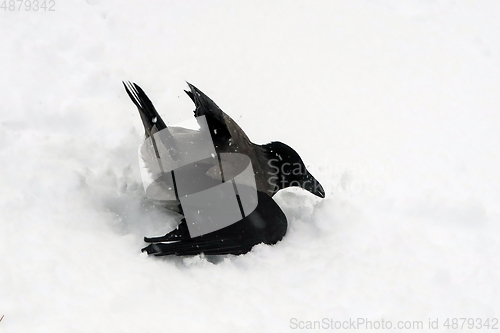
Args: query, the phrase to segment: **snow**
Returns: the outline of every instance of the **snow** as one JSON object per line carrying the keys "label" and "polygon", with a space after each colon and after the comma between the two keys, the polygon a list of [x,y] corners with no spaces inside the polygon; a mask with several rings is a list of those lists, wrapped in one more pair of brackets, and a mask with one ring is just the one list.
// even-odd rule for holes
{"label": "snow", "polygon": [[[2,39],[0,58],[0,187],[0,303],[0,332],[133,332],[144,331],[195,332],[293,332],[292,322],[324,319],[422,320],[426,326],[429,318],[489,318],[498,317],[500,265],[499,225],[500,67],[500,3],[489,1],[267,1],[239,2],[167,1],[129,2],[92,0],[82,1],[56,1],[55,12],[0,11]],[[255,143],[280,140],[295,148],[328,194],[323,200],[299,189],[284,190],[275,197],[289,219],[289,232],[276,246],[259,245],[243,256],[172,258],[152,258],[140,253],[144,237],[164,234],[176,225],[175,215],[159,208],[144,199],[137,153],[144,132],[137,112],[120,81],[130,79],[143,87],[168,125],[192,118],[193,104],[184,93],[187,79],[207,94],[241,126]]]}

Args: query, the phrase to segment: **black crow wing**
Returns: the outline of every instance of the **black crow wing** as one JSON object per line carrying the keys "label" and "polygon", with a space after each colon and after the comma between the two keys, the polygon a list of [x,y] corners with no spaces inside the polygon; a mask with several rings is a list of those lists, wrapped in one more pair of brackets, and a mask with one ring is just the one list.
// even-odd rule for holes
{"label": "black crow wing", "polygon": [[212,136],[216,142],[227,142],[231,137],[231,131],[229,130],[227,120],[228,116],[207,96],[200,90],[190,83],[187,83],[191,91],[185,91],[195,104],[195,108],[194,113],[195,117],[205,116],[208,125]]}
{"label": "black crow wing", "polygon": [[269,196],[262,192],[258,192],[258,206],[253,212],[241,220],[231,225],[208,234],[190,238],[187,225],[184,219],[177,229],[162,237],[154,238],[144,238],[148,242],[164,242],[151,244],[142,250],[142,251],[155,256],[174,255],[182,256],[184,255],[211,254],[215,255],[232,254],[242,254],[250,251],[252,247],[260,243],[270,244],[274,244],[283,238],[286,233],[287,227],[287,220],[285,215],[278,205]]}
{"label": "black crow wing", "polygon": [[147,137],[168,127],[158,113],[150,100],[141,87],[134,83],[130,82],[123,82],[126,91],[129,96],[138,109],[141,118],[144,126]]}

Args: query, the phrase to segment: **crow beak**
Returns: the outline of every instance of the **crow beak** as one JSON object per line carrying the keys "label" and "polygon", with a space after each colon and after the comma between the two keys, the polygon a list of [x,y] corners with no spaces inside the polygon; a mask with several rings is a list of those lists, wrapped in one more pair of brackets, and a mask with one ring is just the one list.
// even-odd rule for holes
{"label": "crow beak", "polygon": [[302,183],[302,188],[317,196],[321,198],[325,198],[325,192],[321,184],[308,172],[307,173],[307,174],[304,179],[305,179]]}

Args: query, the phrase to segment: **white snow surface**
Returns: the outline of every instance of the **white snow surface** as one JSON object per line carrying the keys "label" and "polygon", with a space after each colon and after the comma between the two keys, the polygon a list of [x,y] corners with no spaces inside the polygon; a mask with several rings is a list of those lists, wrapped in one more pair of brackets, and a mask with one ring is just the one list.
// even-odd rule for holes
{"label": "white snow surface", "polygon": [[[496,1],[367,1],[182,1],[55,0],[55,12],[0,10],[1,51],[0,56],[0,313],[0,332],[295,332],[292,321],[367,319],[393,321],[457,318],[499,318],[500,222],[500,3]],[[328,194],[322,200],[301,189],[284,189],[275,198],[288,218],[289,231],[276,246],[258,245],[249,253],[241,256],[150,257],[140,252],[144,236],[162,236],[176,225],[175,216],[145,200],[136,153],[144,135],[138,112],[123,88],[121,80],[132,80],[143,87],[168,125],[192,117],[193,104],[183,91],[188,80],[207,94],[242,127],[254,142],[282,141],[295,148]]]}

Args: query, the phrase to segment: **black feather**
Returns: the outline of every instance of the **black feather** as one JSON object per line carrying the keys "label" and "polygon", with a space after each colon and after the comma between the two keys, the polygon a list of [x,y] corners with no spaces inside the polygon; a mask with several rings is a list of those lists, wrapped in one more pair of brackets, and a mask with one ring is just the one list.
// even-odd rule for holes
{"label": "black feather", "polygon": [[286,233],[287,229],[287,221],[286,217],[274,200],[264,193],[258,191],[258,206],[253,212],[241,220],[233,224],[226,227],[210,233],[192,238],[189,237],[189,233],[185,218],[179,226],[179,227],[163,237],[151,238],[144,238],[148,242],[169,242],[150,244],[141,251],[158,256],[169,255],[194,255],[203,253],[206,254],[241,254],[250,251],[253,246],[260,243],[270,244],[274,244],[281,240]]}
{"label": "black feather", "polygon": [[129,96],[138,109],[146,131],[147,135],[150,135],[153,126],[156,126],[156,130],[160,131],[168,127],[167,126],[156,110],[154,106],[150,100],[141,87],[134,83],[130,82],[122,82]]}
{"label": "black feather", "polygon": [[190,92],[188,92],[188,96],[192,99],[195,104],[195,108],[194,113],[195,117],[205,116],[208,125],[211,131],[211,134],[215,142],[228,140],[232,136],[227,126],[223,111],[207,96],[200,90],[190,83],[187,83],[190,88]]}

